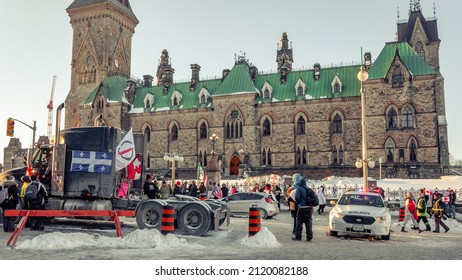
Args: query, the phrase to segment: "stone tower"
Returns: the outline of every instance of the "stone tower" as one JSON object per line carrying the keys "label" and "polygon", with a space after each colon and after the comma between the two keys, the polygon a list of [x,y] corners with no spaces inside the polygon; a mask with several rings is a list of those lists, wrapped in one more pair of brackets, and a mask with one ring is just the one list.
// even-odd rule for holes
{"label": "stone tower", "polygon": [[440,164],[444,167],[449,165],[448,135],[445,108],[444,79],[440,71],[439,56],[440,44],[441,40],[439,39],[438,32],[437,21],[436,17],[427,19],[423,16],[421,7],[420,0],[410,0],[409,18],[407,22],[398,22],[397,26],[398,42],[406,42],[431,66],[437,74],[434,87],[435,101],[435,108],[438,116],[435,122],[438,126],[439,142],[439,150]]}
{"label": "stone tower", "polygon": [[108,76],[117,74],[129,77],[131,72],[131,42],[138,20],[132,10],[128,0],[75,0],[67,9],[73,31],[72,57],[71,68],[71,82],[70,91],[65,101],[65,128],[81,126],[81,113],[79,107],[100,82]]}

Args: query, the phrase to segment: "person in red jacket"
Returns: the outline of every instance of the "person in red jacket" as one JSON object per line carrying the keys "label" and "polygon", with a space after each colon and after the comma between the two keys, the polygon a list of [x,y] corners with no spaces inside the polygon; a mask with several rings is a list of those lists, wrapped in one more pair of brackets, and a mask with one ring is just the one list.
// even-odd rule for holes
{"label": "person in red jacket", "polygon": [[421,231],[418,226],[416,222],[417,218],[417,214],[415,201],[414,201],[412,193],[408,192],[406,196],[405,205],[405,218],[403,222],[401,232],[407,232],[405,228],[408,221],[411,220],[413,224],[413,225],[412,229]]}

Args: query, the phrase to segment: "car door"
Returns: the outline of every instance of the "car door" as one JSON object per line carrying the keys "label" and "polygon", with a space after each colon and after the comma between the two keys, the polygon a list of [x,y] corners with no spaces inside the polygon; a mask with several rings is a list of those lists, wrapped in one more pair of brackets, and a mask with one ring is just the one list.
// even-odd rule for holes
{"label": "car door", "polygon": [[243,210],[242,204],[245,203],[244,196],[245,198],[245,193],[236,193],[238,194],[231,195],[226,198],[225,199],[226,202],[228,207],[233,214],[238,214],[242,213],[242,208]]}
{"label": "car door", "polygon": [[250,208],[253,207],[262,208],[261,201],[262,203],[262,198],[263,196],[257,193],[247,193],[246,200],[246,206],[245,204],[246,209],[246,213],[248,213]]}

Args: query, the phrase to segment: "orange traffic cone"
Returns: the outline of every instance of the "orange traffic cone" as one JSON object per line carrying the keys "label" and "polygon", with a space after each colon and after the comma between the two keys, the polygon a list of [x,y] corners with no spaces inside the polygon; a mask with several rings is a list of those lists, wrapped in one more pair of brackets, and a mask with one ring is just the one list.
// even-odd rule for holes
{"label": "orange traffic cone", "polygon": [[173,205],[165,205],[163,206],[162,207],[161,228],[161,233],[162,235],[166,235],[169,233],[173,233],[174,231],[174,209]]}
{"label": "orange traffic cone", "polygon": [[249,210],[249,237],[252,237],[260,231],[261,227],[261,220],[260,213],[258,209],[258,208],[251,207]]}
{"label": "orange traffic cone", "polygon": [[405,217],[405,208],[403,207],[401,207],[399,213],[399,222],[400,222],[404,221]]}

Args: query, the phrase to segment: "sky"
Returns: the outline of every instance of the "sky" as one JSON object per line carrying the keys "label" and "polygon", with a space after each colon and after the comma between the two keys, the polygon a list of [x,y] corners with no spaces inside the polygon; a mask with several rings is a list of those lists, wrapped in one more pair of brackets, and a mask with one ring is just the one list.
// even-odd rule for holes
{"label": "sky", "polygon": [[[374,61],[386,43],[395,40],[397,18],[404,20],[408,19],[409,0],[355,0],[351,1],[277,0],[254,1],[242,0],[207,0],[195,1],[183,0],[153,1],[131,0],[132,9],[140,22],[136,28],[132,41],[132,77],[139,78],[146,74],[154,76],[162,50],[167,49],[170,56],[176,82],[190,80],[191,74],[190,64],[196,63],[201,66],[200,76],[202,80],[220,76],[223,69],[232,69],[235,54],[246,53],[246,58],[262,72],[274,72],[277,67],[276,60],[277,45],[283,32],[287,32],[293,48],[295,69],[311,69],[314,63],[319,63],[323,66],[359,63],[362,49],[371,52]],[[57,76],[54,100],[55,108],[65,100],[70,88],[70,68],[72,48],[72,30],[66,10],[73,0],[32,0],[12,1],[0,0],[0,85],[0,162],[3,163],[3,147],[7,146],[10,139],[6,134],[6,124],[9,116],[32,126],[34,119],[37,124],[36,137],[47,134],[48,104],[51,93],[53,75]],[[462,161],[462,130],[457,121],[457,114],[462,98],[456,85],[458,68],[462,61],[458,48],[462,43],[462,38],[454,25],[462,7],[462,2],[454,0],[420,0],[424,17],[434,17],[433,3],[435,3],[441,42],[440,55],[441,72],[445,78],[445,93],[449,138],[449,149],[452,157]],[[16,122],[15,137],[19,137],[24,149],[32,143],[32,129]]]}

